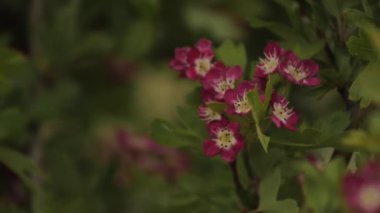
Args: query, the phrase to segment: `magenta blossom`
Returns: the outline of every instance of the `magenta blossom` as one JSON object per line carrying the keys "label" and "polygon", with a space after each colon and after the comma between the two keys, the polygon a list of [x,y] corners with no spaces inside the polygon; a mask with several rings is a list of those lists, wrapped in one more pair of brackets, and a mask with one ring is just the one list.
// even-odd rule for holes
{"label": "magenta blossom", "polygon": [[260,77],[264,77],[277,71],[281,62],[284,51],[279,45],[278,43],[274,42],[270,42],[265,46],[264,51],[264,58],[260,58],[260,60],[257,66],[256,67],[255,76]]}
{"label": "magenta blossom", "polygon": [[374,161],[368,163],[365,167],[355,173],[350,173],[345,176],[343,180],[343,191],[345,200],[347,205],[353,212],[362,213],[376,213],[380,212],[380,165],[378,161]]}
{"label": "magenta blossom", "polygon": [[182,76],[186,76],[186,72],[190,66],[189,62],[188,61],[188,55],[191,49],[190,47],[183,47],[181,48],[176,48],[175,51],[175,58],[170,61],[169,65],[171,68],[172,69],[177,71],[181,73]]}
{"label": "magenta blossom", "polygon": [[289,107],[289,101],[284,97],[274,94],[271,101],[272,102],[271,107],[272,105],[271,119],[279,129],[281,127],[283,126],[292,131],[296,131],[297,130],[296,126],[298,122],[299,118],[298,114],[294,111],[294,109]]}
{"label": "magenta blossom", "polygon": [[281,64],[279,72],[284,76],[291,82],[295,84],[301,85],[312,86],[316,86],[320,85],[320,80],[316,75],[318,74],[319,70],[319,66],[314,61],[310,60],[301,60],[292,52],[286,52],[284,62]]}
{"label": "magenta blossom", "polygon": [[209,123],[213,121],[222,120],[222,115],[209,107],[208,106],[209,103],[215,102],[213,94],[207,91],[202,91],[202,95],[203,103],[199,106],[198,110],[198,114],[201,119],[207,123]]}
{"label": "magenta blossom", "polygon": [[254,83],[249,81],[243,81],[238,87],[232,90],[228,90],[225,95],[225,101],[228,106],[226,110],[226,112],[232,114],[245,115],[251,112],[252,108],[248,101],[247,94],[250,91],[254,89]]}
{"label": "magenta blossom", "polygon": [[244,141],[239,131],[240,128],[238,123],[234,122],[230,123],[227,120],[223,119],[224,120],[211,122],[208,126],[208,131],[211,138],[205,141],[203,146],[205,155],[212,157],[219,154],[225,162],[231,162],[235,160],[238,153],[243,149],[244,145]]}
{"label": "magenta blossom", "polygon": [[169,64],[171,68],[180,72],[184,76],[190,79],[195,80],[203,78],[209,71],[213,67],[212,60],[214,56],[212,46],[212,42],[206,39],[200,39],[197,43],[193,48],[189,47],[175,48],[175,57],[171,60]]}
{"label": "magenta blossom", "polygon": [[243,71],[240,66],[227,67],[222,64],[221,62],[217,62],[207,75],[203,78],[202,83],[204,89],[211,91],[215,94],[215,98],[218,100],[222,100],[224,97],[225,93],[227,90],[235,88],[235,81],[241,78]]}

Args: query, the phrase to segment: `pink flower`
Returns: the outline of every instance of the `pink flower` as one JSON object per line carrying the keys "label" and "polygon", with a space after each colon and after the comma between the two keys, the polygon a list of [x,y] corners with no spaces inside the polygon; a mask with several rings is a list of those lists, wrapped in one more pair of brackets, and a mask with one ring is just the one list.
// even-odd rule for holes
{"label": "pink flower", "polygon": [[175,57],[170,61],[169,66],[173,69],[180,72],[182,76],[185,76],[190,79],[195,80],[203,78],[209,71],[213,66],[212,61],[214,54],[212,48],[212,42],[206,39],[200,39],[194,47],[184,47],[175,49]]}
{"label": "pink flower", "polygon": [[320,80],[316,75],[318,74],[319,70],[319,66],[314,61],[310,60],[301,60],[292,52],[286,52],[284,62],[281,64],[280,69],[280,73],[284,76],[291,82],[295,84],[301,85],[312,86],[316,86],[320,85]]}
{"label": "pink flower", "polygon": [[297,131],[296,126],[298,122],[299,118],[298,114],[291,108],[287,105],[289,105],[289,101],[284,97],[274,94],[271,101],[272,102],[272,106],[271,119],[279,129],[281,127],[283,126],[287,128],[292,131]]}
{"label": "pink flower", "polygon": [[175,58],[170,61],[169,65],[171,68],[172,69],[177,71],[180,72],[182,76],[183,76],[187,75],[185,74],[187,70],[190,66],[190,64],[188,61],[188,55],[191,49],[190,47],[183,47],[181,48],[176,48],[175,51]]}
{"label": "pink flower", "polygon": [[228,113],[232,114],[245,115],[251,112],[252,109],[248,101],[247,97],[247,93],[255,88],[253,82],[247,81],[243,81],[238,87],[232,90],[228,90],[225,94],[225,101],[228,106],[226,110]]}
{"label": "pink flower", "polygon": [[239,131],[239,124],[235,122],[230,123],[224,119],[220,121],[214,121],[208,125],[208,131],[211,138],[205,141],[203,146],[205,155],[211,157],[215,156],[219,154],[225,162],[231,162],[235,160],[238,153],[243,149],[244,145],[244,141]]}
{"label": "pink flower", "polygon": [[202,91],[202,93],[203,103],[199,106],[198,110],[198,114],[201,119],[207,123],[209,123],[213,121],[222,120],[222,115],[209,107],[208,106],[209,103],[215,102],[213,94],[207,91]]}
{"label": "pink flower", "polygon": [[215,95],[216,100],[220,100],[224,98],[225,93],[227,90],[235,88],[235,81],[241,78],[243,71],[240,66],[227,67],[222,64],[221,62],[217,62],[204,78],[203,77],[202,84],[204,89],[211,91],[216,94]]}
{"label": "pink flower", "polygon": [[343,191],[345,200],[347,205],[353,212],[362,213],[376,213],[380,212],[380,167],[379,162],[373,161],[375,162],[370,162],[363,168],[355,173],[350,173],[346,175],[343,179]]}
{"label": "pink flower", "polygon": [[259,60],[260,60],[257,66],[256,67],[255,75],[258,77],[264,77],[277,71],[278,68],[281,62],[284,51],[279,45],[278,43],[274,42],[270,42],[265,46],[264,51],[264,58],[260,58]]}

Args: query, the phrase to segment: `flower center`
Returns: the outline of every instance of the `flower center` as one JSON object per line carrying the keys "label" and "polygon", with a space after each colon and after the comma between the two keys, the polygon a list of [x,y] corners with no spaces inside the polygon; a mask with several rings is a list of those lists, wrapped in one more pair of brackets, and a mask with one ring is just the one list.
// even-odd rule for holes
{"label": "flower center", "polygon": [[219,130],[217,134],[217,136],[216,143],[219,148],[225,149],[229,149],[237,142],[234,136],[232,131],[226,128],[222,128],[224,129]]}
{"label": "flower center", "polygon": [[234,105],[236,113],[244,113],[242,114],[248,113],[251,109],[251,107],[248,101],[246,94],[242,95],[244,96],[239,96],[235,102],[234,101]]}
{"label": "flower center", "polygon": [[295,66],[291,65],[289,66],[285,69],[285,72],[289,74],[298,82],[306,78],[307,77],[305,72],[300,68],[296,68]]}
{"label": "flower center", "polygon": [[270,55],[272,54],[265,54],[265,58],[264,59],[260,58],[260,68],[262,68],[265,72],[265,73],[269,74],[274,72],[278,65],[279,61],[279,59],[276,54]]}
{"label": "flower center", "polygon": [[204,76],[205,76],[210,69],[212,65],[210,59],[206,58],[198,58],[200,59],[196,60],[195,65],[195,69],[197,73],[198,74],[203,77]]}
{"label": "flower center", "polygon": [[273,113],[280,121],[285,123],[293,113],[292,109],[291,109],[287,107],[288,103],[286,105],[282,105],[279,103],[274,103],[273,109]]}
{"label": "flower center", "polygon": [[221,120],[221,115],[210,108],[208,107],[206,107],[204,113],[204,120],[208,122],[217,120]]}
{"label": "flower center", "polygon": [[228,79],[224,80],[221,80],[216,83],[216,87],[215,88],[216,92],[221,93],[219,94],[224,94],[227,90],[232,89],[235,87],[234,82],[232,79]]}
{"label": "flower center", "polygon": [[379,208],[380,208],[380,190],[375,186],[367,185],[369,186],[365,186],[360,190],[359,195],[359,202],[364,209],[371,211],[373,211]]}

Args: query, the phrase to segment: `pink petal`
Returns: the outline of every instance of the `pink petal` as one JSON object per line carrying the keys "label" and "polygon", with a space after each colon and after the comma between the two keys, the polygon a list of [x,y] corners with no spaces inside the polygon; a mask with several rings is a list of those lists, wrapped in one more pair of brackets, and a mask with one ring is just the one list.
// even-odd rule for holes
{"label": "pink petal", "polygon": [[197,49],[199,49],[202,53],[203,51],[207,51],[211,50],[212,46],[212,42],[210,40],[206,39],[202,38],[204,39],[200,39],[197,43],[196,45]]}
{"label": "pink petal", "polygon": [[239,134],[240,126],[238,122],[232,122],[228,124],[227,128],[228,128],[234,132],[235,134]]}
{"label": "pink petal", "polygon": [[196,72],[194,67],[190,67],[187,71],[186,74],[187,78],[191,79],[192,80],[197,80],[199,78]]}
{"label": "pink petal", "polygon": [[275,52],[277,56],[281,57],[284,53],[284,51],[280,46],[278,42],[268,42],[264,49],[264,53],[268,55],[273,55]]}
{"label": "pink petal", "polygon": [[308,86],[319,86],[320,84],[321,83],[319,78],[308,78],[304,80],[303,83]]}
{"label": "pink petal", "polygon": [[216,155],[220,152],[220,150],[217,146],[215,142],[216,141],[210,140],[206,140],[203,145],[204,154],[207,156],[212,157]]}
{"label": "pink petal", "polygon": [[175,58],[179,61],[183,63],[186,63],[187,61],[187,56],[189,52],[192,49],[189,47],[184,47],[180,48],[176,48],[175,51]]}
{"label": "pink petal", "polygon": [[282,125],[281,121],[274,115],[273,116],[272,114],[271,119],[275,124],[277,128],[280,128]]}
{"label": "pink petal", "polygon": [[319,71],[319,65],[313,61],[311,60],[304,60],[303,62],[303,66],[308,70],[309,76],[315,76]]}
{"label": "pink petal", "polygon": [[243,73],[243,71],[240,66],[232,66],[234,67],[230,67],[227,69],[226,76],[227,78],[235,80],[240,79]]}
{"label": "pink petal", "polygon": [[241,151],[244,147],[244,145],[243,138],[241,137],[236,138],[238,139],[237,144],[236,142],[235,146],[232,147],[235,152],[237,153]]}
{"label": "pink petal", "polygon": [[238,95],[236,90],[232,89],[228,90],[225,93],[224,97],[225,101],[227,104],[231,104],[232,105],[236,99]]}
{"label": "pink petal", "polygon": [[222,158],[225,162],[229,163],[235,160],[236,158],[237,153],[233,150],[232,149],[226,150],[222,149],[224,150],[221,150],[220,154]]}

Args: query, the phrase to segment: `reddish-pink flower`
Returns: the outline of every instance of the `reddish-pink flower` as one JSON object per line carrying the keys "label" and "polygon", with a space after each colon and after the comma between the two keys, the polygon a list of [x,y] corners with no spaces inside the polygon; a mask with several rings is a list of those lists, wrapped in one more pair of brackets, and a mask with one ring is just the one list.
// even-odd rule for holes
{"label": "reddish-pink flower", "polygon": [[219,154],[225,162],[231,162],[235,160],[238,153],[243,149],[244,145],[244,141],[239,131],[240,128],[238,123],[234,122],[230,123],[227,120],[223,119],[224,120],[211,122],[208,126],[208,131],[211,138],[205,141],[203,146],[205,155],[212,157]]}
{"label": "reddish-pink flower", "polygon": [[343,191],[345,200],[347,205],[353,212],[362,213],[376,213],[380,212],[380,165],[378,161],[373,161],[368,163],[365,167],[355,173],[350,173],[345,176],[343,180]]}
{"label": "reddish-pink flower", "polygon": [[198,110],[198,114],[201,119],[207,123],[209,123],[213,121],[222,120],[222,115],[209,107],[208,108],[208,104],[209,104],[216,101],[215,100],[213,94],[207,91],[202,91],[202,95],[203,103],[199,106]]}
{"label": "reddish-pink flower", "polygon": [[227,90],[235,88],[235,81],[241,78],[243,71],[240,66],[227,67],[222,64],[221,62],[217,62],[204,78],[203,77],[202,84],[204,89],[211,91],[215,94],[215,98],[218,100],[222,100],[224,97],[225,93]]}
{"label": "reddish-pink flower", "polygon": [[250,91],[254,89],[254,83],[249,81],[243,81],[238,87],[232,90],[228,90],[225,94],[225,101],[228,106],[227,107],[226,112],[232,114],[245,115],[251,112],[252,108],[248,101],[247,94]]}
{"label": "reddish-pink flower", "polygon": [[291,82],[295,84],[301,85],[312,86],[316,86],[320,85],[320,80],[316,75],[318,74],[319,70],[319,66],[314,61],[310,60],[301,60],[292,52],[286,52],[284,62],[281,64],[279,72],[284,76]]}
{"label": "reddish-pink flower", "polygon": [[264,57],[259,59],[259,63],[256,67],[255,75],[258,77],[264,77],[277,71],[281,62],[284,51],[279,45],[278,43],[274,42],[270,42],[265,46],[264,51]]}
{"label": "reddish-pink flower", "polygon": [[187,75],[185,74],[187,70],[190,66],[190,64],[188,61],[188,55],[191,49],[190,47],[183,47],[181,48],[176,48],[175,51],[175,58],[170,61],[169,65],[171,68],[172,69],[177,71],[180,72],[182,76],[183,76]]}
{"label": "reddish-pink flower", "polygon": [[299,118],[298,114],[294,111],[294,109],[289,107],[289,102],[286,98],[279,95],[273,95],[271,102],[272,102],[271,107],[272,105],[271,119],[279,129],[281,127],[283,126],[292,131],[296,131],[297,130],[296,126],[298,122]]}
{"label": "reddish-pink flower", "polygon": [[171,60],[169,64],[171,68],[180,72],[184,76],[188,78],[193,80],[202,79],[209,71],[213,67],[212,61],[214,54],[212,48],[212,42],[206,39],[200,39],[194,47],[184,47],[175,49],[175,57]]}

